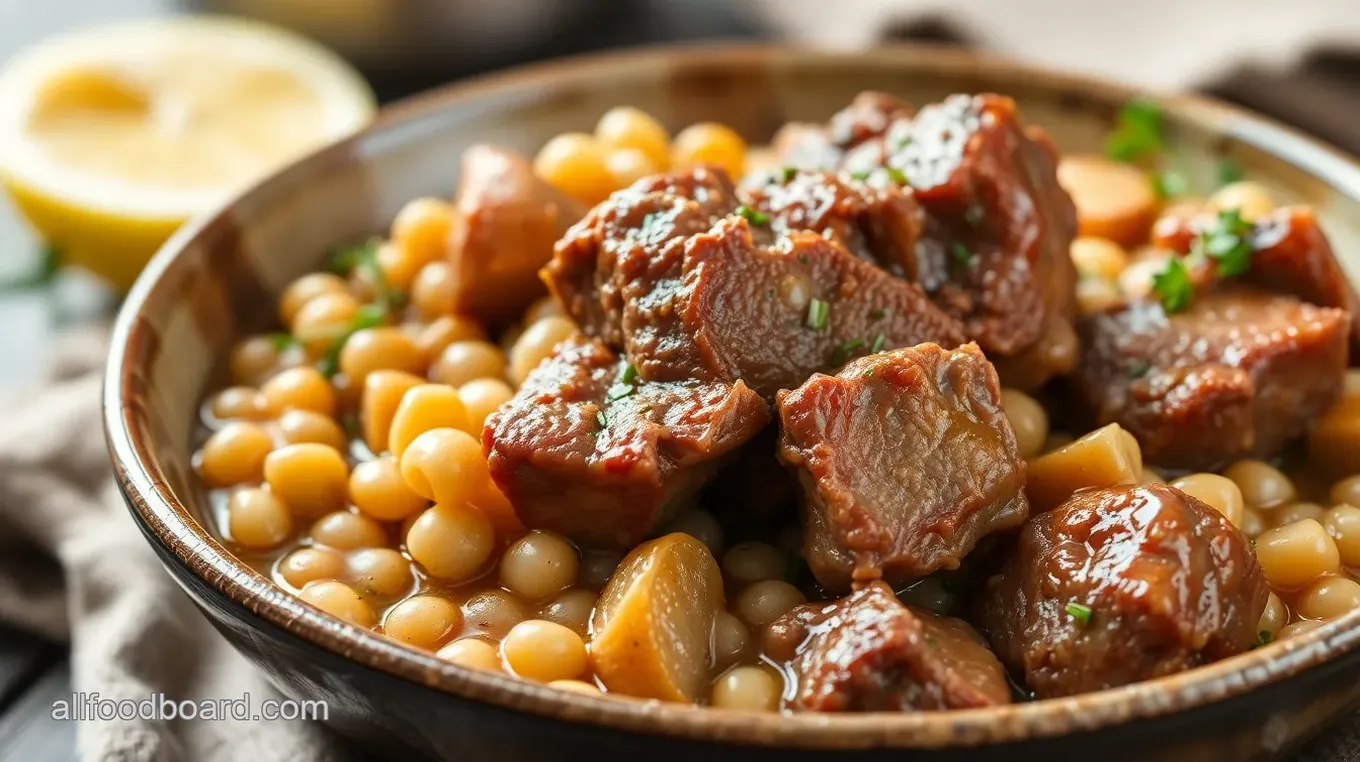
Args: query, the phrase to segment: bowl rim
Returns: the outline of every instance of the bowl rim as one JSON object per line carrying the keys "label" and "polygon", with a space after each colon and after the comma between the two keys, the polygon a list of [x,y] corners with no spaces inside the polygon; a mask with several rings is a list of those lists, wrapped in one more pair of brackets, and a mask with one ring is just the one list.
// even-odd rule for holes
{"label": "bowl rim", "polygon": [[1180,119],[1200,123],[1271,154],[1360,201],[1360,165],[1340,152],[1266,118],[1198,95],[1157,93],[1106,79],[1016,62],[1001,57],[928,45],[897,45],[852,52],[799,44],[690,43],[637,48],[539,63],[456,82],[391,104],[367,129],[294,162],[185,225],[157,252],[129,292],[114,325],[104,380],[102,410],[106,438],[121,491],[148,538],[204,584],[264,620],[333,654],[396,678],[497,707],[609,729],[714,742],[831,749],[879,747],[920,749],[1009,743],[1060,736],[1166,716],[1240,696],[1336,660],[1360,646],[1360,609],[1296,637],[1178,674],[1088,694],[989,708],[917,713],[801,714],[714,711],[698,706],[599,697],[557,690],[506,675],[467,669],[334,618],[305,603],[233,557],[172,493],[154,451],[142,398],[144,379],[134,361],[152,351],[155,341],[142,311],[163,288],[181,253],[228,216],[236,205],[283,185],[315,165],[341,164],[362,159],[361,145],[466,100],[503,91],[584,81],[604,69],[678,61],[716,67],[759,66],[774,61],[812,57],[823,65],[839,61],[1033,82],[1054,92],[1103,92],[1102,99],[1152,98]]}

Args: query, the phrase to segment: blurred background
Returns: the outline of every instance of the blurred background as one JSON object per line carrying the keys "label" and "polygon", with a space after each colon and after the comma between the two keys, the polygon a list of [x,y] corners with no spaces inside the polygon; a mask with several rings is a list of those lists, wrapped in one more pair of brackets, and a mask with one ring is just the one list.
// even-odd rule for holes
{"label": "blurred background", "polygon": [[[790,39],[843,47],[912,42],[961,46],[1162,88],[1202,91],[1268,114],[1357,155],[1360,147],[1360,0],[1142,0],[1136,3],[1095,0],[649,0],[40,0],[0,0],[0,66],[28,47],[55,34],[128,18],[183,12],[208,12],[250,16],[292,29],[335,50],[359,70],[382,103],[473,74],[527,62],[595,50],[670,41],[732,39]],[[0,195],[0,284],[0,395],[41,378],[52,359],[53,335],[87,326],[96,334],[117,306],[117,292],[93,276],[66,269],[52,277],[44,265],[42,243],[7,200]],[[70,690],[65,647],[0,627],[0,762],[73,759],[75,725],[31,722]]]}

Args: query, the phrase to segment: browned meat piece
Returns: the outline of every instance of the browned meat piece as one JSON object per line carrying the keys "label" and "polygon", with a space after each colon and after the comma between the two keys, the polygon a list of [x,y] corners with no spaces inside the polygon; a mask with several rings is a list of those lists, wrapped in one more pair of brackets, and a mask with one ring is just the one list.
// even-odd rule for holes
{"label": "browned meat piece", "polygon": [[1245,537],[1214,509],[1170,486],[1150,484],[1081,491],[1058,508],[1035,516],[1024,526],[1016,549],[1002,572],[990,580],[981,607],[982,624],[1003,663],[1024,678],[1038,698],[1052,698],[1120,686],[1173,673],[1240,653],[1255,643],[1257,625],[1270,591]]}
{"label": "browned meat piece", "polygon": [[804,488],[804,555],[817,579],[829,589],[844,589],[853,581],[885,577],[897,581],[926,575],[938,569],[955,569],[983,535],[1020,526],[1029,511],[1024,492],[1026,466],[1001,405],[998,376],[975,344],[950,351],[930,343],[855,360],[835,376],[816,375],[797,389],[777,396],[782,432],[780,459],[797,473]]}
{"label": "browned meat piece", "polygon": [[1338,398],[1343,384],[1347,353],[1348,313],[1337,309],[1321,307],[1238,283],[1198,294],[1187,310],[1168,316],[1157,302],[1140,301],[1112,311],[1084,316],[1077,327],[1085,352],[1073,383],[1099,426],[1116,421],[1138,439],[1145,460],[1168,468],[1208,470],[1242,457],[1267,457],[1300,433]]}
{"label": "browned meat piece", "polygon": [[823,172],[799,172],[776,175],[764,184],[740,189],[747,206],[769,216],[769,230],[777,236],[795,230],[818,232],[861,258],[909,280],[915,280],[915,247],[924,223],[923,215],[910,194],[884,176],[867,178],[873,182],[860,182]]}
{"label": "browned meat piece", "polygon": [[[948,312],[963,321],[970,337],[992,356],[1017,355],[1040,340],[1052,316],[1069,322],[1074,314],[1076,273],[1068,252],[1077,226],[1074,206],[1056,178],[1056,151],[1044,135],[1026,129],[1012,100],[998,95],[956,96],[922,109],[912,121],[899,121],[886,131],[887,165],[904,173],[927,216],[926,230],[917,247],[917,282]],[[867,170],[880,164],[882,149],[868,144],[846,156],[845,165],[850,170]],[[1070,364],[1048,369],[1048,376],[1068,371],[1075,356],[1057,356]]]}
{"label": "browned meat piece", "polygon": [[833,170],[838,166],[843,156],[843,151],[832,142],[824,125],[792,122],[781,127],[772,140],[771,147],[783,166],[809,170]]}
{"label": "browned meat piece", "polygon": [[625,550],[642,541],[696,491],[736,449],[757,435],[770,419],[766,404],[743,383],[703,382],[643,383],[627,370],[627,365],[598,341],[578,337],[560,345],[555,356],[534,369],[512,400],[488,418],[482,438],[492,476],[526,527],[555,530],[587,546]]}
{"label": "browned meat piece", "polygon": [[892,95],[873,91],[866,91],[861,93],[847,106],[832,117],[826,126],[791,123],[782,128],[771,143],[784,165],[801,169],[830,170],[839,165],[846,151],[867,143],[876,142],[897,120],[910,119],[913,110],[910,105]]}
{"label": "browned meat piece", "polygon": [[965,341],[958,323],[936,308],[918,288],[860,260],[817,233],[790,232],[769,248],[756,244],[749,221],[736,217],[721,221],[708,233],[691,237],[684,246],[682,276],[676,281],[656,283],[651,294],[628,303],[624,316],[627,353],[644,379],[661,380],[688,378],[731,381],[740,379],[769,400],[780,389],[794,388],[817,371],[833,368],[865,353],[931,341],[954,347]]}
{"label": "browned meat piece", "polygon": [[973,629],[961,620],[936,615],[926,610],[902,605],[884,582],[875,582],[836,602],[802,605],[772,624],[766,632],[766,651],[772,658],[789,663],[798,683],[789,705],[791,709],[823,712],[940,710],[985,707],[1011,703],[1010,689],[1002,666]]}
{"label": "browned meat piece", "polygon": [[688,171],[645,178],[598,205],[558,241],[551,261],[541,273],[550,290],[586,333],[602,338],[610,347],[621,348],[624,342],[624,306],[629,300],[648,296],[657,282],[679,276],[686,238],[709,230],[716,221],[736,209],[735,188],[722,170],[700,167]]}
{"label": "browned meat piece", "polygon": [[[1277,209],[1256,220],[1248,236],[1253,250],[1246,278],[1260,287],[1288,294],[1315,305],[1345,309],[1351,316],[1349,357],[1360,361],[1360,300],[1335,255],[1311,207],[1296,206]],[[1181,254],[1188,254],[1199,231],[1213,224],[1215,214],[1207,214],[1196,217],[1166,217],[1158,224],[1153,233],[1153,244]],[[1206,260],[1195,276],[1202,286],[1217,280],[1213,274],[1214,263]]]}
{"label": "browned meat piece", "polygon": [[496,323],[516,317],[544,291],[537,272],[552,256],[554,244],[585,210],[536,176],[529,160],[513,151],[487,145],[476,145],[464,151],[456,200],[457,219],[449,243],[449,256],[455,275],[454,307],[458,311]]}

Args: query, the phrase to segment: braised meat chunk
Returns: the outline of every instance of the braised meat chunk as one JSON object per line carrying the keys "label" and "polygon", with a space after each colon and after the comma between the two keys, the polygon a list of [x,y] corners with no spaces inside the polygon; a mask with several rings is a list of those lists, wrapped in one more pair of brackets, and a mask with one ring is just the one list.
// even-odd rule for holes
{"label": "braised meat chunk", "polygon": [[817,579],[829,589],[845,589],[852,581],[886,577],[891,580],[919,577],[939,569],[955,569],[983,535],[1020,526],[1029,510],[1024,493],[1026,465],[1018,453],[1015,436],[1001,406],[999,382],[995,372],[975,344],[949,351],[931,343],[857,359],[835,376],[816,375],[796,390],[779,393],[778,407],[782,430],[779,458],[798,475],[804,490],[804,555]]}
{"label": "braised meat chunk", "polygon": [[843,159],[846,151],[870,142],[881,144],[881,137],[898,120],[911,118],[913,111],[910,105],[892,95],[874,91],[865,91],[857,96],[849,105],[834,115],[825,126],[805,123],[790,123],[781,128],[772,142],[772,147],[784,166],[812,170],[832,170],[839,166]]}
{"label": "braised meat chunk", "polygon": [[598,341],[578,337],[558,346],[556,355],[532,371],[513,399],[488,418],[482,436],[492,478],[514,507],[519,519],[529,528],[553,530],[590,547],[628,549],[640,542],[700,487],[735,450],[758,434],[770,419],[767,405],[743,383],[684,381],[668,383],[642,383],[630,366]]}
{"label": "braised meat chunk", "polygon": [[1347,357],[1349,315],[1343,310],[1321,307],[1245,285],[1222,286],[1196,297],[1185,311],[1168,315],[1159,303],[1143,300],[1112,311],[1083,316],[1078,329],[1085,352],[1073,383],[1098,426],[1115,421],[1137,438],[1146,460],[1165,467],[1198,470],[1212,469],[1242,457],[1268,457],[1290,439],[1303,433],[1311,420],[1323,413],[1341,394]]}
{"label": "braised meat chunk", "polygon": [[449,258],[454,274],[454,310],[495,322],[519,315],[542,291],[537,271],[550,260],[555,242],[583,214],[585,209],[537,177],[529,160],[510,150],[479,144],[468,149],[463,155],[456,201],[457,219],[449,239]]}
{"label": "braised meat chunk", "polygon": [[937,710],[994,706],[1009,703],[1012,696],[1001,664],[971,627],[963,621],[901,604],[886,583],[874,582],[837,601],[800,606],[772,624],[766,632],[766,651],[772,658],[789,662],[797,682],[789,707],[796,710],[831,712]]}
{"label": "braised meat chunk", "polygon": [[1058,508],[1035,516],[1026,524],[1006,568],[989,582],[980,614],[986,632],[1002,661],[1020,675],[1038,698],[1073,695],[1171,674],[1245,651],[1257,640],[1256,628],[1270,592],[1247,539],[1213,508],[1169,486],[1151,484],[1080,491]]}

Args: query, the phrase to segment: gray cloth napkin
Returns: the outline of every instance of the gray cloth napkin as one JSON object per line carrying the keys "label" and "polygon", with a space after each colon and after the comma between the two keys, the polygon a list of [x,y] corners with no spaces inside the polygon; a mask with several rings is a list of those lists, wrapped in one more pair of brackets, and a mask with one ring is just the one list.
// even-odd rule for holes
{"label": "gray cloth napkin", "polygon": [[[142,701],[157,692],[172,700],[235,699],[249,694],[253,710],[277,694],[260,672],[228,645],[161,566],[131,520],[114,482],[103,437],[100,412],[100,386],[105,347],[102,330],[63,338],[54,363],[54,377],[40,393],[14,395],[0,403],[0,565],[0,620],[54,639],[70,640],[73,690],[98,693],[102,699]],[[338,761],[350,758],[343,743],[317,723],[297,721],[250,722],[228,721],[83,721],[77,727],[79,758],[88,762],[225,762],[245,759],[254,762]]]}

